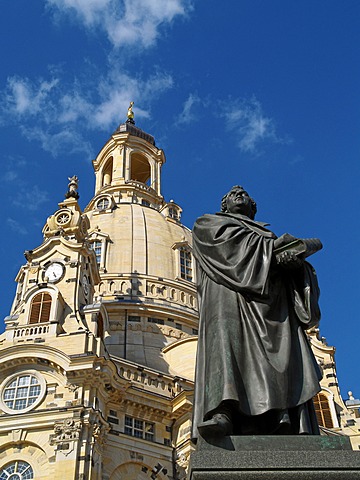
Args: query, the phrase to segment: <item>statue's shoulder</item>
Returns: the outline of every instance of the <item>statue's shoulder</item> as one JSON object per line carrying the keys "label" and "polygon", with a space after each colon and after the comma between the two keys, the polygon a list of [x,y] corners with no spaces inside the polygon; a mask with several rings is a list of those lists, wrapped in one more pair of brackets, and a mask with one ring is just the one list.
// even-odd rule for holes
{"label": "statue's shoulder", "polygon": [[220,224],[224,222],[225,218],[216,214],[205,214],[199,217],[198,217],[196,221],[195,220],[194,228],[198,226],[208,226],[215,225],[213,226]]}

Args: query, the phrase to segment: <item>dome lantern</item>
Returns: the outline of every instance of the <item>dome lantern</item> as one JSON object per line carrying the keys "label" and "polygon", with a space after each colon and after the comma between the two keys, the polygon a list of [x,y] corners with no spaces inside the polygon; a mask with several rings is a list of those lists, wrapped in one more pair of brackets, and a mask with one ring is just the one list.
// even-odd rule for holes
{"label": "dome lantern", "polygon": [[159,208],[162,203],[161,186],[161,167],[166,162],[163,150],[156,147],[154,137],[145,132],[135,125],[133,111],[130,103],[127,121],[119,125],[93,162],[96,178],[95,195],[107,192],[120,197],[125,203],[133,202],[134,195],[147,202]]}

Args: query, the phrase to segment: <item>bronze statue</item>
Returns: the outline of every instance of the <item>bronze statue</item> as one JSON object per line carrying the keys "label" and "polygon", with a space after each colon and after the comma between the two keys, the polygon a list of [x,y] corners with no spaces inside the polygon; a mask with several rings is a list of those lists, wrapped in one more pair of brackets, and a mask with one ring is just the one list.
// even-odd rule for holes
{"label": "bronze statue", "polygon": [[319,434],[312,398],[320,389],[321,374],[307,339],[305,330],[319,323],[320,315],[318,301],[319,291],[315,271],[305,258],[322,247],[318,239],[301,240],[286,234],[278,238],[263,223],[255,221],[256,204],[242,187],[234,186],[222,201],[222,211],[214,215],[207,214],[196,220],[193,231],[194,254],[197,261],[197,276],[200,318],[195,384],[193,427],[193,439],[200,433],[204,438],[224,435]]}

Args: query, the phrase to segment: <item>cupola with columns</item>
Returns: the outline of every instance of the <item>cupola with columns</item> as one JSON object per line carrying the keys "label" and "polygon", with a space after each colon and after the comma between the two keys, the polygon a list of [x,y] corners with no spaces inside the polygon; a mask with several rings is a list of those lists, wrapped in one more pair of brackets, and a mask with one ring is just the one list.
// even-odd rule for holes
{"label": "cupola with columns", "polygon": [[129,108],[127,121],[119,126],[99,153],[93,163],[96,179],[95,195],[110,193],[114,195],[121,201],[131,201],[135,197],[139,201],[151,204],[156,207],[160,207],[164,201],[161,192],[161,168],[166,160],[163,150],[156,147],[154,137],[135,126],[132,104]]}

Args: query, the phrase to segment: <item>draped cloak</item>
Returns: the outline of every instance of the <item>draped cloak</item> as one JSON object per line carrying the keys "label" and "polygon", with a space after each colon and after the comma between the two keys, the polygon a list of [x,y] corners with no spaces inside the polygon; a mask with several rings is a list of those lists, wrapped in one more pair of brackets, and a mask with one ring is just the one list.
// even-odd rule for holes
{"label": "draped cloak", "polygon": [[277,237],[261,223],[240,214],[219,213],[214,215],[204,215],[196,221],[193,231],[193,249],[197,264],[197,276],[200,319],[195,381],[195,391],[193,425],[193,438],[197,438],[197,425],[210,418],[223,400],[231,400],[244,416],[257,416],[267,412],[294,408],[308,403],[320,389],[319,384],[321,374],[305,334],[304,330],[316,325],[320,318],[318,303],[319,290],[315,272],[309,263],[296,270],[285,270],[276,265],[273,259],[274,241]]}

